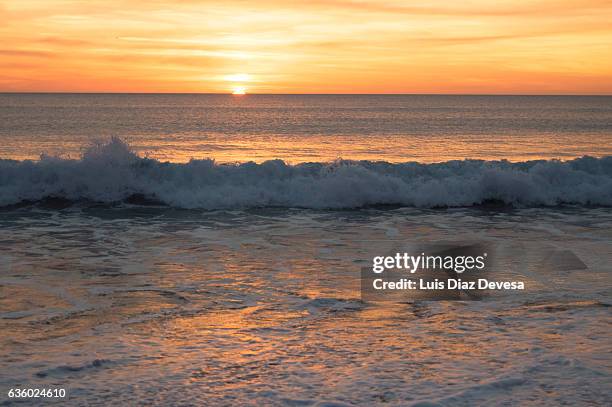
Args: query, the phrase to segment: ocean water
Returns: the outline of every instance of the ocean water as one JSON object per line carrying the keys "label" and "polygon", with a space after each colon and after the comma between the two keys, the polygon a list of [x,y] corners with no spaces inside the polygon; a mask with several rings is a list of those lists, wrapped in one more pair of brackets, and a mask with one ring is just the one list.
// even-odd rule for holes
{"label": "ocean water", "polygon": [[588,155],[599,157],[612,154],[612,96],[444,96],[422,95],[227,95],[0,94],[0,158],[38,159],[41,153],[79,157],[92,140],[117,136],[128,142],[139,154],[164,161],[185,162],[192,158],[213,158],[220,162],[262,161],[280,158],[293,164],[303,162],[327,162],[338,158],[398,162],[416,161],[426,163],[460,159],[507,159],[513,161],[556,158],[567,159]]}
{"label": "ocean water", "polygon": [[[612,281],[612,97],[354,96],[99,95],[4,95],[0,97],[0,404],[118,405],[386,405],[396,406],[551,405],[610,405],[612,401],[611,313]],[[360,272],[375,255],[385,254],[399,244],[468,243],[484,244],[495,250],[500,278],[524,280],[525,291],[493,291],[479,300],[375,302],[360,299]],[[8,399],[11,388],[65,388],[66,399]]]}

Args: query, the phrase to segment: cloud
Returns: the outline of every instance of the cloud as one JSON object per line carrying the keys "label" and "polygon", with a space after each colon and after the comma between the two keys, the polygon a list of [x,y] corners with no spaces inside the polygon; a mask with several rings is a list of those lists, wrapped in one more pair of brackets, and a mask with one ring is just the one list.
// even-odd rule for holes
{"label": "cloud", "polygon": [[78,46],[76,47],[90,46],[96,43],[88,40],[70,38],[66,38],[51,36],[43,37],[36,40],[36,42],[47,45],[53,45],[71,47]]}
{"label": "cloud", "polygon": [[[179,83],[201,90],[220,91],[224,85],[218,78],[239,73],[252,75],[260,89],[299,92],[308,89],[349,89],[366,82],[384,92],[390,89],[455,89],[462,77],[466,85],[483,82],[501,84],[521,90],[534,84],[525,79],[535,70],[556,83],[569,76],[574,79],[560,84],[570,89],[580,89],[580,79],[594,74],[604,82],[612,76],[612,57],[607,55],[612,36],[612,5],[609,1],[545,0],[454,1],[444,0],[429,3],[420,1],[278,0],[243,1],[155,0],[126,2],[117,0],[22,0],[0,5],[0,16],[4,19],[0,30],[6,49],[0,51],[5,67],[0,77],[49,74],[45,87],[56,80],[57,85],[76,82],[75,87],[102,91],[106,85],[123,89],[132,86],[134,78],[141,76],[152,90],[157,82],[164,88]],[[499,65],[511,67],[525,75],[504,73],[497,69]],[[36,67],[20,73],[19,63]],[[508,84],[503,81],[503,75],[509,75]]]}
{"label": "cloud", "polygon": [[54,53],[46,51],[35,50],[13,49],[0,49],[0,55],[8,57],[36,57],[51,58],[56,56]]}

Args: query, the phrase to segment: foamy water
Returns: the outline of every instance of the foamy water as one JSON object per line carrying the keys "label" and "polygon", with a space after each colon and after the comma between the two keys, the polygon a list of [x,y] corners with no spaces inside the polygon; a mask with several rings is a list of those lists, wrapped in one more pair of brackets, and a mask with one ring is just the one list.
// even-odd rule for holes
{"label": "foamy water", "polygon": [[468,160],[435,164],[370,162],[366,161],[337,161],[330,163],[310,163],[291,166],[280,160],[268,161],[261,164],[218,164],[211,160],[193,160],[184,164],[163,163],[153,159],[143,159],[131,151],[129,146],[117,138],[106,143],[90,147],[79,161],[45,156],[39,162],[0,160],[0,205],[5,206],[39,201],[49,198],[77,201],[84,200],[110,204],[138,200],[184,208],[219,209],[262,207],[308,208],[358,208],[374,205],[393,205],[423,207],[469,206],[493,203],[523,207],[566,204],[596,205],[612,206],[612,157],[597,158],[587,157],[565,162],[540,160],[522,163]]}
{"label": "foamy water", "polygon": [[[18,386],[67,388],[71,405],[144,402],[144,404],[332,405],[412,405],[534,404],[610,405],[610,273],[612,213],[609,209],[526,209],[502,212],[467,209],[427,211],[418,209],[331,211],[271,209],[208,212],[157,208],[74,207],[63,210],[32,208],[0,213],[2,247],[0,327],[2,331],[0,365],[0,389]],[[506,273],[527,282],[525,292],[498,292],[480,301],[424,301],[412,303],[362,303],[359,293],[359,269],[367,262],[372,241],[383,247],[395,240],[418,243],[425,241],[479,241],[495,246],[502,253],[521,253],[521,258],[504,257]],[[576,263],[550,262],[550,256],[565,256],[570,251],[586,268],[571,269]]]}

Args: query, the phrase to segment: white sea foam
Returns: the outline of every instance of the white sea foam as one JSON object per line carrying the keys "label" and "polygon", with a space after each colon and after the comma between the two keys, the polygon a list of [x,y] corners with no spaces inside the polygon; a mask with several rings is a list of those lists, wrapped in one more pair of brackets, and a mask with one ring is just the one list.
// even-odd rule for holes
{"label": "white sea foam", "polygon": [[289,165],[279,159],[262,163],[218,164],[213,160],[192,160],[187,163],[166,163],[137,156],[123,141],[116,139],[90,147],[79,160],[67,159],[42,155],[39,161],[0,160],[0,206],[54,197],[72,200],[89,200],[107,203],[118,202],[137,195],[175,207],[212,209],[266,206],[316,208],[357,208],[370,205],[388,204],[419,207],[468,206],[494,201],[525,207],[557,204],[612,205],[612,157],[583,157],[569,161],[545,160],[522,162],[468,160],[429,164],[337,160],[330,163],[313,163]]}

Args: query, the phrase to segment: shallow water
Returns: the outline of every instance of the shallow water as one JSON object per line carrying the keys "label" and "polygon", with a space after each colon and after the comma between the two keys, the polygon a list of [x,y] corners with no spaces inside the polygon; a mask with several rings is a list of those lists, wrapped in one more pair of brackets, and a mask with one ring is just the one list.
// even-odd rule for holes
{"label": "shallow water", "polygon": [[[1,211],[0,320],[1,341],[0,386],[3,396],[10,387],[66,387],[71,405],[129,404],[137,397],[142,403],[175,404],[313,405],[318,403],[403,405],[422,402],[469,406],[477,404],[610,405],[612,364],[609,339],[611,319],[612,210],[608,208],[561,207],[508,210],[458,209],[434,210],[404,209],[318,210],[264,209],[210,212],[159,207],[75,205],[59,210],[35,206]],[[479,301],[362,302],[359,296],[359,272],[375,248],[385,249],[393,241],[409,242],[472,241],[498,246],[504,271],[527,282],[525,292],[495,292]],[[551,254],[572,253],[587,268],[568,269],[567,262],[547,262]]]}

